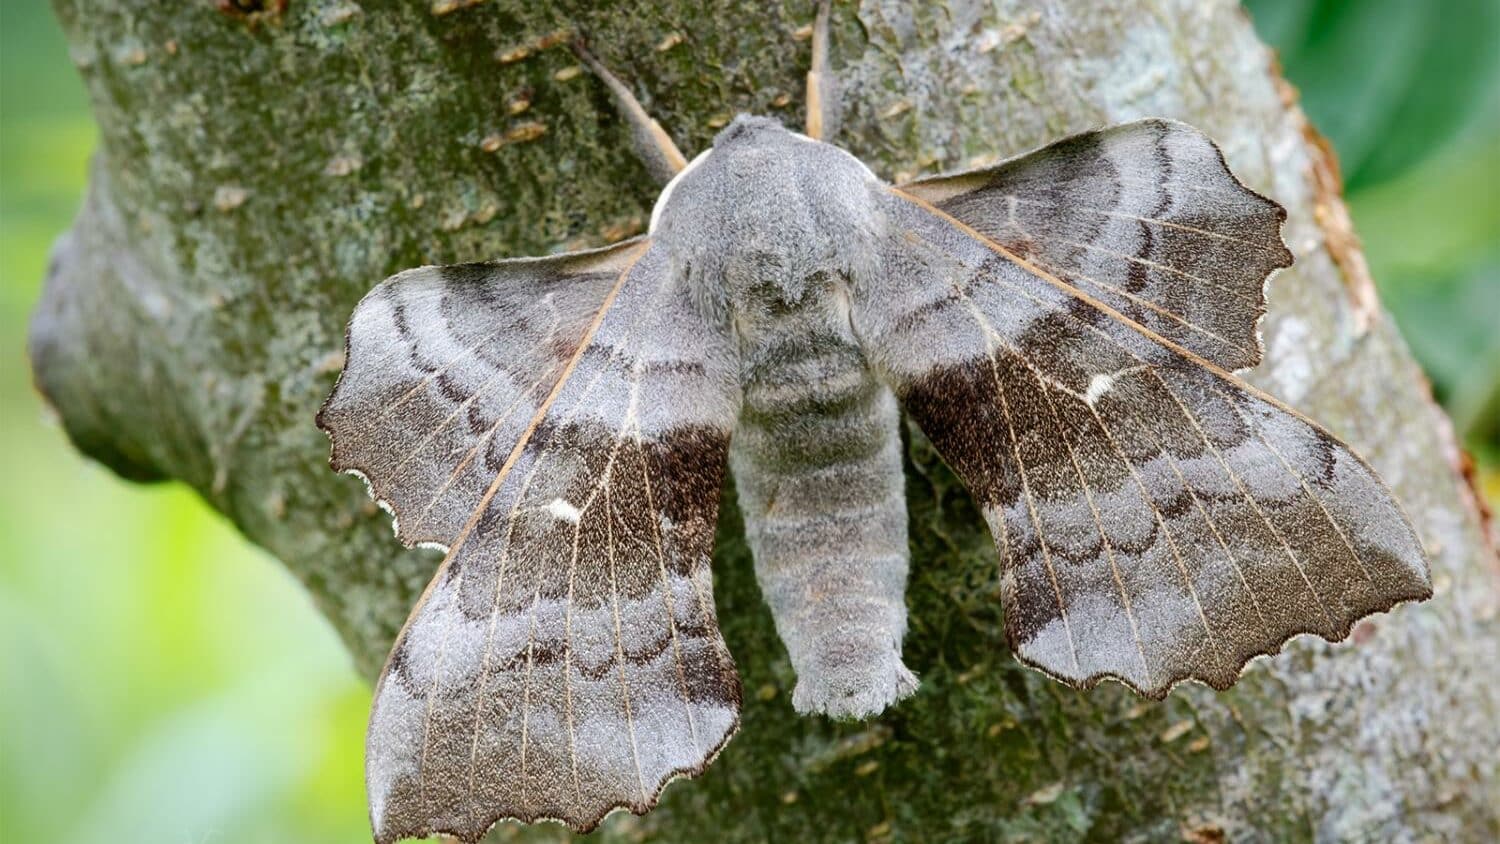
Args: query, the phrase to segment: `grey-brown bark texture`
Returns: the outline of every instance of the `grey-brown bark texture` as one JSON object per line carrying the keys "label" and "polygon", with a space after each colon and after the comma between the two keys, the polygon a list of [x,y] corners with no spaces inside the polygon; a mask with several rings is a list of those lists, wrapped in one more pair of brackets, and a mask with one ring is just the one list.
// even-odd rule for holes
{"label": "grey-brown bark texture", "polygon": [[[1115,684],[1079,694],[1016,665],[1003,643],[994,551],[975,506],[918,435],[912,435],[908,479],[914,559],[906,660],[923,678],[918,694],[871,724],[840,724],[792,715],[790,667],[755,586],[734,508],[726,506],[715,564],[721,618],[748,689],[742,732],[702,780],[670,787],[658,812],[610,819],[605,837],[764,840],[1222,840],[1492,840],[1500,831],[1497,568],[1448,431],[1393,327],[1381,314],[1337,193],[1337,175],[1241,11],[1228,1],[1135,0],[919,4],[872,0],[835,5],[833,47],[845,111],[837,141],[892,179],[1010,155],[1073,130],[1153,114],[1188,120],[1219,140],[1237,175],[1290,209],[1285,235],[1299,263],[1271,281],[1266,361],[1252,377],[1359,447],[1397,491],[1432,551],[1436,597],[1360,624],[1349,644],[1299,640],[1277,658],[1257,661],[1232,692],[1180,687],[1164,704],[1143,703]],[[343,325],[358,297],[388,273],[417,264],[554,252],[637,230],[655,194],[601,88],[549,34],[577,27],[691,155],[739,110],[800,122],[810,3],[678,2],[593,8],[581,3],[301,1],[248,17],[201,4],[55,0],[96,111],[102,139],[89,193],[75,226],[61,241],[31,337],[37,378],[79,448],[130,478],[181,478],[296,573],[370,677],[438,559],[402,549],[356,479],[331,473],[313,415],[339,369]]]}

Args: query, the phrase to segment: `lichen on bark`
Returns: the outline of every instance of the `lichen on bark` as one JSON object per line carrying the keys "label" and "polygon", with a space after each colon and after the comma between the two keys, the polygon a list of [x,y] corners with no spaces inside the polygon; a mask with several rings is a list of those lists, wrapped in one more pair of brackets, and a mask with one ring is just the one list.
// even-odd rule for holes
{"label": "lichen on bark", "polygon": [[[1219,140],[1236,174],[1289,208],[1286,236],[1299,261],[1270,284],[1266,361],[1250,378],[1345,436],[1379,469],[1403,501],[1433,554],[1435,599],[1366,621],[1343,646],[1298,639],[1282,656],[1258,661],[1230,693],[1185,686],[1157,705],[1113,685],[1076,693],[1016,665],[1004,647],[994,551],[975,506],[918,433],[911,434],[908,481],[913,557],[906,660],[923,678],[917,695],[870,724],[836,724],[791,713],[792,672],[760,599],[729,492],[714,561],[720,617],[748,689],[742,732],[701,780],[668,788],[662,807],[644,818],[612,817],[605,837],[697,840],[706,828],[733,840],[1222,840],[1475,839],[1500,835],[1500,688],[1490,674],[1500,640],[1494,550],[1458,475],[1451,435],[1391,323],[1371,309],[1336,186],[1299,110],[1239,8],[1221,0],[1135,0],[913,4],[872,0],[835,4],[833,49],[843,108],[838,141],[889,179],[988,162],[1079,129],[1153,114],[1188,120]],[[358,297],[387,274],[413,265],[550,252],[625,236],[641,228],[654,193],[601,89],[560,43],[559,32],[581,32],[691,155],[733,114],[750,110],[800,124],[811,3],[662,2],[643,8],[501,1],[433,4],[299,0],[249,18],[192,7],[95,0],[54,0],[99,122],[101,140],[88,195],[72,230],[60,239],[30,340],[36,379],[80,449],[130,478],[184,480],[298,576],[370,678],[438,559],[400,547],[356,480],[327,471],[327,441],[311,421],[340,367],[342,327]]]}

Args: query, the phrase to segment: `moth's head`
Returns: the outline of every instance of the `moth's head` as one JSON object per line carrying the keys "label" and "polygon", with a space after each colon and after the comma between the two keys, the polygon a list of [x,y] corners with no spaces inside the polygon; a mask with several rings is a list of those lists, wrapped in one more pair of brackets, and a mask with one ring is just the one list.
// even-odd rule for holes
{"label": "moth's head", "polygon": [[770,118],[739,116],[716,137],[713,147],[701,154],[666,187],[653,213],[652,236],[668,248],[677,274],[686,280],[695,298],[713,315],[724,316],[730,306],[779,300],[793,305],[803,297],[811,278],[860,277],[873,272],[880,219],[870,193],[879,183],[866,167],[843,150],[791,132]]}

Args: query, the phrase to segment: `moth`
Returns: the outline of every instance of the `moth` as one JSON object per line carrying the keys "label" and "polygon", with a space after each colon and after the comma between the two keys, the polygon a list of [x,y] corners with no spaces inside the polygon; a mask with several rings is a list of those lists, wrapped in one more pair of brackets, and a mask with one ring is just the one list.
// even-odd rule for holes
{"label": "moth", "polygon": [[589,252],[408,270],[381,283],[356,307],[347,330],[347,366],[317,420],[332,438],[332,467],[363,476],[406,544],[441,546],[447,555],[396,641],[376,690],[366,749],[370,810],[378,843],[442,832],[473,843],[499,819],[555,819],[586,832],[612,810],[649,811],[670,778],[700,774],[736,731],[742,689],[715,615],[709,560],[724,472],[731,467],[758,579],[798,678],[791,701],[798,712],[868,718],[913,692],[918,682],[901,658],[909,564],[900,429],[903,408],[975,496],[998,546],[1006,636],[1018,660],[1077,688],[1111,677],[1154,699],[1185,679],[1227,689],[1249,660],[1304,632],[1339,641],[1359,617],[1432,594],[1424,551],[1406,516],[1368,464],[1317,424],[1230,374],[1259,362],[1265,279],[1293,259],[1280,238],[1284,209],[1239,183],[1210,139],[1186,124],[1153,118],[1073,136],[989,168],[891,186],[822,136],[829,91],[826,3],[815,27],[806,134],[761,117],[739,116],[690,164],[616,77],[579,51],[615,97],[649,169],[667,179],[643,236]]}

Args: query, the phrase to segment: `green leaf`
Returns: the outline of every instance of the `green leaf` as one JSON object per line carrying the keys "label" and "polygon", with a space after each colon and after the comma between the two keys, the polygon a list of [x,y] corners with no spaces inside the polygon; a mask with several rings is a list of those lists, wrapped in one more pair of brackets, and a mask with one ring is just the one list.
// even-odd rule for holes
{"label": "green leaf", "polygon": [[1302,0],[1246,0],[1261,35],[1280,53],[1285,74],[1302,92],[1304,109],[1337,148],[1350,192],[1394,178],[1492,111],[1500,75],[1500,52],[1495,49],[1495,33],[1500,31],[1500,5],[1490,0],[1444,0],[1416,3],[1405,0]]}

